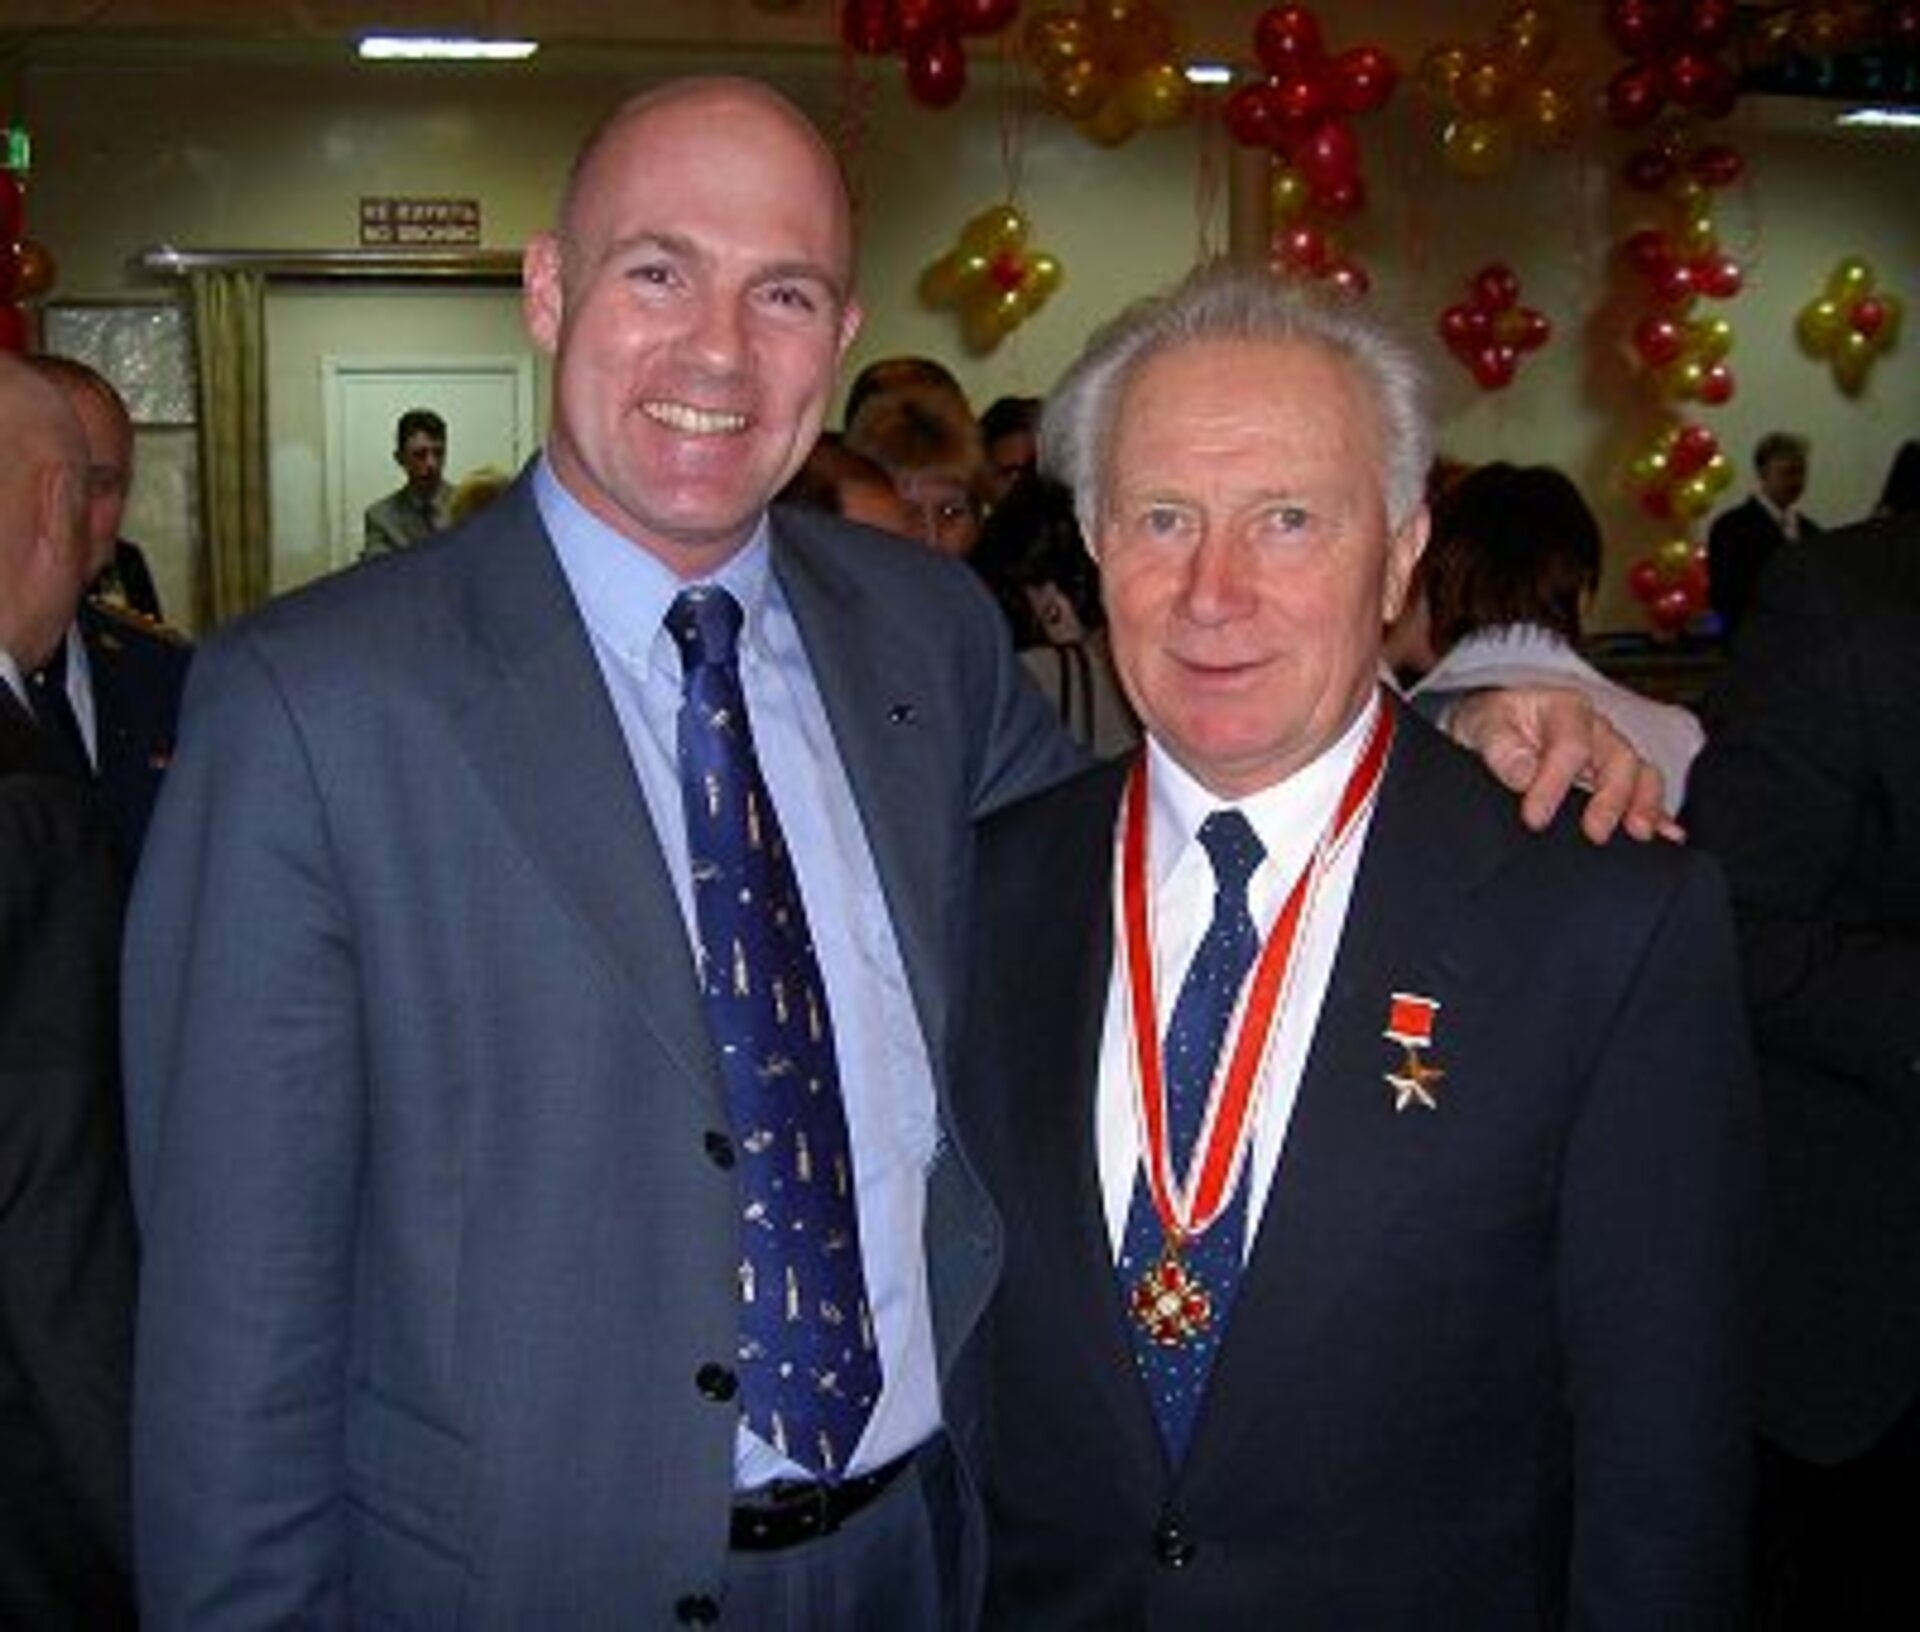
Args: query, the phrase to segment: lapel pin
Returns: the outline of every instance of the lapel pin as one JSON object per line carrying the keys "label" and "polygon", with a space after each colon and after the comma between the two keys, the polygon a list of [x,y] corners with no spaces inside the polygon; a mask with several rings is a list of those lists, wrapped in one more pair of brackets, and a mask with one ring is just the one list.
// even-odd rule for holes
{"label": "lapel pin", "polygon": [[1421,1051],[1432,1045],[1434,1018],[1441,1004],[1432,998],[1397,992],[1391,995],[1389,1020],[1383,1037],[1405,1049],[1405,1058],[1400,1070],[1385,1072],[1385,1081],[1394,1093],[1394,1109],[1397,1114],[1416,1104],[1429,1111],[1437,1111],[1437,1085],[1447,1073],[1440,1067],[1427,1062]]}
{"label": "lapel pin", "polygon": [[917,724],[918,717],[916,708],[910,702],[897,702],[889,709],[888,716],[889,722],[896,725],[912,725]]}

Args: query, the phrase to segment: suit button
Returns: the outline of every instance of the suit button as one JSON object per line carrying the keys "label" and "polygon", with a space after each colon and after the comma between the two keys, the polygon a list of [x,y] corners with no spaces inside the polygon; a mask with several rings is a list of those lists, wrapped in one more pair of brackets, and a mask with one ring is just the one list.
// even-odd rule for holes
{"label": "suit button", "polygon": [[707,1400],[722,1403],[732,1400],[738,1392],[738,1379],[732,1370],[718,1363],[709,1362],[701,1366],[696,1373],[695,1382],[699,1393]]}
{"label": "suit button", "polygon": [[1172,1569],[1183,1568],[1192,1561],[1197,1552],[1197,1545],[1175,1519],[1165,1519],[1156,1530],[1153,1539],[1154,1554],[1158,1562]]}
{"label": "suit button", "polygon": [[736,1154],[732,1139],[726,1134],[716,1131],[709,1131],[704,1136],[703,1143],[706,1154],[716,1167],[722,1170],[730,1170],[736,1165]]}
{"label": "suit button", "polygon": [[715,1598],[706,1594],[687,1594],[678,1599],[675,1605],[675,1616],[679,1623],[685,1625],[716,1625],[720,1618],[720,1606]]}

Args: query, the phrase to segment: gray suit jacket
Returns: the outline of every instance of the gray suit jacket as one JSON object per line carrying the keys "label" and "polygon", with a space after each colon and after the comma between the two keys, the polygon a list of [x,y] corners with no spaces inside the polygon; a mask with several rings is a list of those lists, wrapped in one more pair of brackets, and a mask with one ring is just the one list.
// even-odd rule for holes
{"label": "gray suit jacket", "polygon": [[[145,1616],[152,1627],[397,1622],[415,1626],[626,1626],[669,1622],[680,1599],[723,1586],[736,1405],[704,1396],[695,1379],[734,1346],[734,1181],[708,1152],[725,1106],[670,879],[583,628],[524,482],[463,530],[275,604],[209,643],[192,675],[181,739],[132,908],[127,969],[130,1138],[145,1250],[136,1393],[136,1543]],[[803,633],[864,820],[936,1070],[943,1064],[971,859],[970,818],[1062,773],[1072,754],[1019,670],[995,610],[961,570],[820,516],[777,517],[774,565]],[[942,1360],[978,1310],[994,1270],[996,1224],[971,1175],[945,1143],[929,1177],[929,1247]]]}

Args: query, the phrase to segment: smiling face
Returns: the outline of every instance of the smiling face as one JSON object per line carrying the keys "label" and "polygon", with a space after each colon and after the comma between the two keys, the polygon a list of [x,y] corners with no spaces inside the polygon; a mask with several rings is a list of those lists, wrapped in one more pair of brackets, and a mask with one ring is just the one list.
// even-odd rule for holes
{"label": "smiling face", "polygon": [[555,392],[548,453],[556,475],[588,510],[689,578],[709,572],[746,542],[766,504],[803,460],[821,425],[839,361],[859,321],[849,293],[852,250],[848,204],[830,154],[801,116],[769,92],[740,82],[705,82],[638,101],[607,131],[577,177],[562,234],[539,237],[528,247],[525,268],[527,322],[535,341],[555,355]]}
{"label": "smiling face", "polygon": [[1146,727],[1185,769],[1221,798],[1240,798],[1276,784],[1330,747],[1357,716],[1377,682],[1382,626],[1397,614],[1427,529],[1424,509],[1390,533],[1382,488],[1383,452],[1377,415],[1352,366],[1321,346],[1296,341],[1207,340],[1187,343],[1147,358],[1128,381],[1118,406],[1099,506],[1099,558],[1115,665]]}

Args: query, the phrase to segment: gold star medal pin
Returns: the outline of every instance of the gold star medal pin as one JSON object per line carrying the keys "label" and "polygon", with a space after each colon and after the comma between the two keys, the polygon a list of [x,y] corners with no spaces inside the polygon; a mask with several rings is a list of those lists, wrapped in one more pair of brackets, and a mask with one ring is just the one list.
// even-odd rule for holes
{"label": "gold star medal pin", "polygon": [[1427,1061],[1421,1052],[1432,1045],[1434,1020],[1440,1006],[1436,999],[1398,992],[1391,994],[1389,1020],[1383,1036],[1406,1050],[1401,1069],[1385,1073],[1385,1081],[1394,1094],[1394,1111],[1399,1114],[1415,1104],[1429,1111],[1438,1111],[1437,1085],[1445,1076],[1445,1070]]}

